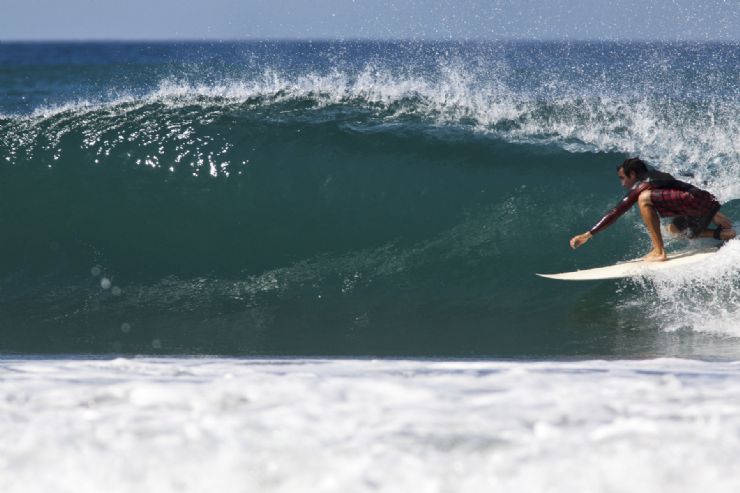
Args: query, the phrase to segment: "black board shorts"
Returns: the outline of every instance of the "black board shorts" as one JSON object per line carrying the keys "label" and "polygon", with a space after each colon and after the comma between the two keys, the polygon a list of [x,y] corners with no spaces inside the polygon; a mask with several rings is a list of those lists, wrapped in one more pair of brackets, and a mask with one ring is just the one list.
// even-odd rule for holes
{"label": "black board shorts", "polygon": [[689,238],[695,238],[703,231],[707,229],[714,216],[720,209],[720,205],[716,203],[716,206],[712,207],[707,213],[700,216],[675,216],[671,223]]}

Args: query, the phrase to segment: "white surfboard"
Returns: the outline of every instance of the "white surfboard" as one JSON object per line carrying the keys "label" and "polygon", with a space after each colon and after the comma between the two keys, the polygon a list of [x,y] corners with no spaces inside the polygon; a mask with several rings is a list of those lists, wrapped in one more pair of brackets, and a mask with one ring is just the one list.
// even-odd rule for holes
{"label": "white surfboard", "polygon": [[633,277],[644,275],[652,272],[666,270],[692,264],[706,260],[710,256],[716,254],[718,247],[713,247],[700,250],[696,250],[673,253],[668,255],[668,260],[661,262],[645,262],[642,258],[618,263],[614,265],[563,273],[551,274],[536,274],[542,277],[559,280],[577,281],[600,280]]}

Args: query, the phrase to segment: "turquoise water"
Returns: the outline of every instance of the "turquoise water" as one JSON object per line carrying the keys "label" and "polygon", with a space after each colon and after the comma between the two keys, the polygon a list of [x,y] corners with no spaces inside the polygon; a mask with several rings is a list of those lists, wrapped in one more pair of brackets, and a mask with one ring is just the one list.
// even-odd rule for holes
{"label": "turquoise water", "polygon": [[640,281],[561,284],[533,275],[596,266],[643,255],[650,243],[634,210],[578,252],[568,249],[568,238],[591,227],[622,195],[614,167],[627,157],[639,154],[655,166],[715,192],[727,214],[740,219],[740,164],[738,147],[740,48],[735,44],[567,43],[302,43],[140,44],[0,44],[0,353],[419,356],[424,357],[641,357],[670,355],[725,359],[740,355],[738,249],[730,244],[715,263],[698,272]]}

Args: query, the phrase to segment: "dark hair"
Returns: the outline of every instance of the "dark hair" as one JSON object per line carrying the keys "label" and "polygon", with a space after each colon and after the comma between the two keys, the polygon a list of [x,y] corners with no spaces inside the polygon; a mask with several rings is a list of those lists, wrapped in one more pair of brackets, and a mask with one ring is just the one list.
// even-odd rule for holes
{"label": "dark hair", "polygon": [[617,167],[617,170],[622,169],[625,175],[629,176],[632,172],[636,173],[638,177],[643,175],[647,173],[647,164],[638,157],[634,157],[625,160],[622,164]]}

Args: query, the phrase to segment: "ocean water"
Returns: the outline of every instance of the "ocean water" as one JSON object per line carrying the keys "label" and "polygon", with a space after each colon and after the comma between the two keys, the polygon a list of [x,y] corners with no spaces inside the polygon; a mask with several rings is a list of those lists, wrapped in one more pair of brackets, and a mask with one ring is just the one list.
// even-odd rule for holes
{"label": "ocean water", "polygon": [[535,277],[534,272],[556,272],[611,263],[645,254],[650,244],[635,210],[576,253],[567,248],[568,238],[591,227],[623,195],[614,168],[627,156],[640,155],[652,165],[709,189],[723,202],[726,214],[740,219],[739,51],[737,44],[583,43],[526,43],[255,42],[204,44],[7,44],[0,45],[0,230],[0,328],[3,352],[32,353],[410,356],[434,357],[603,356],[609,357],[738,355],[738,248],[728,248],[700,274],[638,285],[626,281],[566,286]]}
{"label": "ocean water", "polygon": [[[4,491],[306,491],[697,491],[737,491],[740,475],[734,459],[740,451],[740,240],[732,240],[704,265],[633,280],[562,284],[534,274],[587,268],[642,256],[650,244],[636,210],[574,252],[568,238],[589,228],[622,197],[615,166],[633,155],[715,194],[732,220],[740,220],[740,46],[734,43],[508,42],[367,42],[105,43],[0,43],[0,432],[0,488]],[[672,251],[692,247],[684,241],[668,239]]]}

